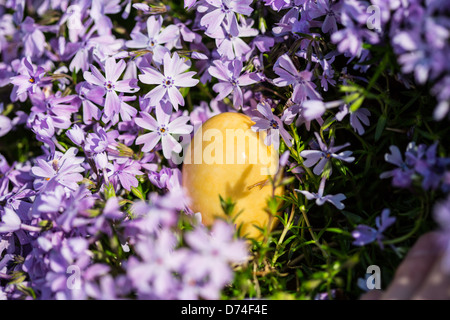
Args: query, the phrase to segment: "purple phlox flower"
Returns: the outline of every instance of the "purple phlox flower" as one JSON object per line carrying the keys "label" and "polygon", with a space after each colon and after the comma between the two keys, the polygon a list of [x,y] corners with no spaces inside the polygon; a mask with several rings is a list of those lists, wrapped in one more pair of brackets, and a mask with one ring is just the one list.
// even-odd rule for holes
{"label": "purple phlox flower", "polygon": [[191,21],[187,21],[186,24],[182,22],[175,18],[174,19],[174,26],[176,26],[176,28],[169,26],[171,33],[174,33],[173,37],[175,38],[166,44],[170,47],[168,48],[174,47],[177,49],[183,49],[182,40],[190,43],[195,41],[196,42],[200,42],[201,40],[201,36],[190,30],[187,26]]}
{"label": "purple phlox flower", "polygon": [[339,193],[335,195],[324,195],[324,193],[326,177],[323,177],[321,180],[318,192],[314,193],[304,190],[295,189],[295,191],[301,193],[309,200],[313,200],[315,199],[316,204],[319,206],[323,205],[326,201],[334,205],[337,209],[341,210],[345,208],[345,205],[341,202],[346,199],[346,197],[343,193]]}
{"label": "purple phlox flower", "polygon": [[274,46],[275,42],[274,38],[269,36],[263,35],[259,35],[255,37],[254,37],[252,41],[252,45],[257,48],[262,53],[270,51],[273,46]]}
{"label": "purple phlox flower", "polygon": [[352,19],[349,19],[345,28],[339,30],[331,35],[331,39],[333,43],[337,44],[337,48],[339,52],[349,54],[352,58],[360,56],[363,48],[362,47],[363,42],[367,42],[373,44],[378,43],[379,39],[378,35],[374,32],[367,29],[368,28],[363,28],[359,25],[354,23]]}
{"label": "purple phlox flower", "polygon": [[133,216],[132,220],[125,221],[123,224],[126,229],[125,234],[135,235],[138,234],[142,234],[146,236],[157,234],[162,228],[167,229],[175,225],[177,220],[177,216],[173,208],[164,207],[159,204],[158,205],[154,202],[163,199],[171,193],[163,196],[162,197],[156,194],[152,194],[151,199],[154,201],[150,204],[143,201],[138,201],[134,202],[131,208],[131,212]]}
{"label": "purple phlox flower", "polygon": [[99,0],[97,1],[92,1],[90,13],[91,18],[94,20],[96,26],[97,32],[101,35],[107,34],[111,34],[111,30],[113,29],[113,25],[111,19],[106,14],[116,14],[120,12],[121,8],[120,4],[120,0]]}
{"label": "purple phlox flower", "polygon": [[337,107],[343,104],[341,100],[334,101],[324,102],[320,100],[307,100],[302,102],[301,104],[302,110],[302,114],[306,121],[308,121],[317,120],[321,118],[326,111],[328,109]]}
{"label": "purple phlox flower", "polygon": [[193,87],[200,81],[191,77],[197,73],[193,71],[185,72],[190,66],[190,64],[182,58],[175,52],[171,58],[170,53],[164,54],[164,74],[157,70],[150,67],[146,67],[142,68],[143,74],[139,75],[139,80],[144,83],[158,85],[144,96],[144,98],[150,98],[150,102],[154,106],[158,104],[166,94],[175,109],[178,110],[178,105],[184,106],[184,99],[178,88],[181,87]]}
{"label": "purple phlox flower", "polygon": [[[80,237],[76,237],[72,238],[66,238],[61,241],[61,243],[48,253],[48,263],[49,269],[45,276],[45,281],[47,285],[55,295],[55,299],[85,299],[86,295],[83,289],[84,281],[83,276],[83,272],[91,263],[91,255],[92,255],[88,249],[88,240]],[[76,272],[79,277],[71,277]],[[78,290],[73,289],[78,288]]]}
{"label": "purple phlox flower", "polygon": [[80,146],[84,144],[85,136],[85,131],[80,127],[76,124],[74,124],[70,129],[66,131],[66,135],[72,142],[78,146]]}
{"label": "purple phlox flower", "polygon": [[253,72],[251,73],[245,73],[241,75],[243,65],[242,61],[238,60],[228,61],[224,62],[221,60],[215,60],[213,66],[209,67],[208,71],[211,75],[219,80],[219,83],[217,83],[213,86],[213,90],[218,93],[217,100],[221,100],[228,96],[231,93],[233,93],[233,105],[237,110],[242,106],[244,101],[241,86],[247,86],[258,82],[259,78],[257,74]]}
{"label": "purple phlox flower", "polygon": [[71,43],[76,43],[80,37],[82,37],[86,30],[83,20],[86,16],[88,12],[89,7],[91,5],[89,1],[78,1],[78,2],[71,4],[61,18],[59,22],[60,26],[66,23],[68,31],[68,37]]}
{"label": "purple phlox flower", "polygon": [[0,115],[0,137],[1,137],[5,135],[9,132],[10,132],[13,127],[13,125],[11,119],[6,116]]}
{"label": "purple phlox flower", "polygon": [[130,35],[131,35],[132,40],[125,41],[128,48],[139,49],[145,49],[151,51],[153,54],[153,60],[158,64],[162,64],[164,56],[170,51],[164,47],[164,44],[174,41],[177,36],[177,32],[179,32],[178,27],[174,25],[170,25],[169,27],[162,29],[163,20],[162,16],[150,16],[146,22],[147,28],[147,35],[142,34],[136,27]]}
{"label": "purple phlox flower", "polygon": [[333,79],[334,75],[334,71],[330,64],[336,59],[333,55],[328,61],[325,57],[324,59],[320,59],[319,62],[322,67],[323,71],[322,75],[319,76],[320,82],[321,80],[321,85],[324,91],[328,91],[328,84],[335,86],[337,81]]}
{"label": "purple phlox flower", "polygon": [[83,121],[86,125],[92,123],[92,119],[99,120],[101,116],[102,112],[95,104],[104,105],[105,98],[103,98],[104,94],[104,88],[89,84],[88,82],[82,82],[76,85],[76,89],[78,96],[81,101],[83,113]]}
{"label": "purple phlox flower", "polygon": [[[384,172],[380,174],[380,179],[384,179],[386,178],[393,177],[392,184],[397,187],[406,188],[410,186],[412,181],[412,177],[414,173],[414,170],[406,160],[404,161],[401,153],[397,146],[393,145],[389,147],[391,153],[385,153],[385,161],[386,161],[399,167],[390,171]],[[411,150],[415,147],[413,144],[408,144],[407,151]]]}
{"label": "purple phlox flower", "polygon": [[132,119],[136,116],[138,111],[134,107],[127,103],[127,102],[131,101],[135,101],[137,97],[135,96],[127,96],[123,94],[125,93],[121,93],[119,94],[120,106],[119,113],[114,114],[110,119],[108,119],[104,116],[102,117],[102,121],[106,122],[110,121],[110,124],[113,125],[117,124],[119,121],[119,114],[122,120],[123,121],[132,121]]}
{"label": "purple phlox flower", "polygon": [[130,258],[126,265],[127,275],[138,294],[142,298],[174,298],[178,282],[175,272],[177,272],[185,256],[179,250],[175,250],[176,240],[175,235],[167,229],[163,229],[155,240],[150,236],[139,242],[135,245],[136,252],[142,260],[141,262],[135,257]]}
{"label": "purple phlox flower", "polygon": [[6,233],[15,232],[21,230],[32,232],[38,232],[42,229],[40,227],[24,224],[18,214],[13,210],[9,208],[4,208],[4,212],[1,216],[0,227],[0,233]]}
{"label": "purple phlox flower", "polygon": [[85,151],[92,153],[99,153],[105,151],[107,151],[115,155],[119,155],[116,149],[117,144],[116,140],[119,134],[117,130],[113,130],[107,131],[102,126],[97,126],[94,130],[94,132],[88,133],[85,140],[85,145],[84,147]]}
{"label": "purple phlox flower", "polygon": [[[322,140],[319,134],[315,131],[315,135],[320,148],[320,150],[305,150],[300,153],[300,156],[304,158],[303,165],[307,167],[315,166],[313,172],[317,175],[322,174],[326,165],[330,162],[332,158],[347,162],[352,162],[356,159],[350,155],[353,153],[350,151],[345,151],[338,153],[337,152],[346,147],[350,145],[350,143],[346,143],[340,146],[334,146],[334,137],[332,137],[328,147]],[[331,175],[332,171],[331,166],[329,168],[329,174]]]}
{"label": "purple phlox flower", "polygon": [[253,117],[252,120],[256,123],[251,127],[254,132],[263,131],[268,131],[264,142],[269,147],[272,143],[277,151],[279,147],[279,136],[281,135],[284,141],[288,147],[292,147],[291,136],[284,127],[284,125],[280,118],[276,116],[272,113],[271,106],[267,102],[263,101],[257,104],[257,109],[265,118],[257,117]]}
{"label": "purple phlox flower", "polygon": [[211,9],[200,19],[200,25],[205,26],[208,33],[213,33],[222,25],[224,21],[227,23],[229,33],[233,36],[238,36],[238,22],[235,14],[250,15],[254,9],[250,7],[252,0],[208,0],[205,4],[198,8],[198,11],[204,12],[209,9]]}
{"label": "purple phlox flower", "polygon": [[38,58],[42,56],[45,50],[45,45],[46,43],[45,36],[41,30],[41,26],[39,24],[35,24],[35,20],[28,16],[27,16],[20,26],[21,31],[21,35],[24,48],[24,56],[29,57],[33,57]]}
{"label": "purple phlox flower", "polygon": [[161,140],[164,157],[167,159],[171,158],[172,153],[180,153],[182,150],[182,146],[172,135],[177,135],[188,134],[193,130],[193,126],[185,124],[189,121],[189,116],[181,116],[170,122],[170,118],[172,114],[172,108],[170,104],[171,103],[163,102],[161,104],[156,106],[156,121],[149,113],[141,111],[140,114],[141,118],[136,118],[135,122],[138,126],[151,131],[151,132],[139,136],[136,140],[136,144],[145,144],[142,148],[142,152],[148,152],[154,149],[157,143]]}
{"label": "purple phlox flower", "polygon": [[241,19],[241,25],[238,25],[238,33],[234,36],[227,31],[226,25],[217,29],[214,33],[207,33],[208,36],[215,39],[217,50],[221,57],[225,57],[229,60],[238,59],[243,59],[244,56],[252,50],[250,46],[240,38],[245,37],[253,37],[258,34],[258,30],[253,28],[252,27],[254,21],[249,19],[250,20]]}
{"label": "purple phlox flower", "polygon": [[65,154],[58,153],[54,156],[53,160],[47,161],[43,159],[36,159],[36,166],[32,167],[31,171],[37,178],[34,182],[36,189],[43,189],[53,187],[54,183],[60,184],[72,190],[76,190],[78,187],[78,183],[84,178],[80,173],[86,170],[80,165],[85,159],[80,157],[75,157],[78,150],[75,148],[69,148]]}
{"label": "purple phlox flower", "polygon": [[436,142],[428,148],[424,145],[415,146],[413,142],[405,154],[405,160],[422,178],[422,186],[424,190],[437,189],[442,181],[443,175],[447,166],[450,164],[450,159],[438,157],[436,153],[437,153],[438,142]]}
{"label": "purple phlox flower", "polygon": [[321,100],[322,98],[320,94],[315,90],[316,86],[311,80],[312,76],[312,72],[306,70],[299,72],[288,55],[283,53],[278,59],[274,66],[273,71],[280,77],[273,80],[274,84],[279,87],[283,87],[291,85],[293,86],[292,100],[295,102],[302,102],[307,98],[317,100]]}
{"label": "purple phlox flower", "polygon": [[291,1],[289,0],[264,0],[264,4],[267,6],[272,6],[270,7],[274,10],[279,11],[284,8],[289,6],[291,3]]}
{"label": "purple phlox flower", "polygon": [[67,129],[69,128],[72,122],[71,119],[72,114],[78,111],[80,105],[78,97],[76,95],[72,95],[62,96],[62,93],[59,91],[55,94],[47,97],[42,90],[38,89],[30,98],[30,99],[33,104],[31,111],[35,113],[44,113],[51,117],[53,122],[54,127],[58,128]]}
{"label": "purple phlox flower", "polygon": [[337,3],[331,3],[327,0],[318,0],[316,5],[311,6],[311,10],[307,13],[311,19],[315,19],[319,17],[326,16],[322,24],[321,29],[323,33],[328,33],[332,34],[338,30],[337,25],[338,20],[339,22],[339,11],[341,4]]}
{"label": "purple phlox flower", "polygon": [[[299,127],[304,123],[306,128],[309,132],[311,125],[312,119],[307,119],[304,114],[305,110],[308,110],[303,107],[306,101],[301,104],[297,103],[293,103],[292,100],[290,100],[293,104],[288,107],[283,113],[281,119],[285,124],[290,125],[295,119],[297,117],[295,124],[298,128]],[[321,117],[320,116],[314,119],[315,120],[316,120],[320,126],[322,125],[324,121],[323,121]]]}
{"label": "purple phlox flower", "polygon": [[275,27],[272,28],[272,31],[275,36],[279,37],[292,32],[293,25],[294,25],[297,20],[298,22],[299,13],[300,11],[298,7],[292,7],[278,22],[274,23]]}
{"label": "purple phlox flower", "polygon": [[148,175],[149,179],[152,184],[156,186],[160,189],[165,189],[169,180],[172,175],[172,169],[165,167],[158,172],[156,171],[150,171]]}
{"label": "purple phlox flower", "polygon": [[31,113],[27,121],[27,127],[31,128],[32,132],[36,135],[36,139],[44,143],[50,149],[52,153],[54,152],[56,147],[55,143],[56,139],[54,135],[55,135],[55,128],[52,116],[40,113]]}
{"label": "purple phlox flower", "polygon": [[209,72],[207,72],[208,68],[214,63],[212,62],[221,58],[216,48],[211,51],[207,48],[205,44],[201,42],[198,43],[191,43],[190,48],[193,52],[196,52],[206,56],[207,59],[200,59],[195,62],[195,65],[198,71],[198,75],[201,83],[205,84],[211,80],[211,76]]}
{"label": "purple phlox flower", "polygon": [[36,208],[38,211],[49,213],[53,213],[55,212],[60,213],[64,211],[68,205],[67,201],[70,195],[70,194],[66,192],[65,188],[61,185],[57,185],[54,189],[47,190],[39,195],[40,201],[34,201],[37,203]]}
{"label": "purple phlox flower", "polygon": [[195,253],[194,257],[188,261],[185,272],[197,281],[204,281],[207,279],[214,286],[220,288],[232,280],[233,273],[229,263],[240,263],[244,262],[248,259],[247,244],[241,239],[234,239],[234,235],[236,231],[233,226],[223,221],[218,220],[212,227],[211,232],[206,228],[201,225],[196,228],[185,235],[186,242]]}
{"label": "purple phlox flower", "polygon": [[116,160],[114,167],[114,172],[111,177],[113,178],[117,178],[123,188],[129,191],[131,190],[131,187],[138,187],[139,183],[136,177],[138,175],[143,175],[144,173],[140,171],[141,165],[136,161],[128,159],[124,162]]}
{"label": "purple phlox flower", "polygon": [[23,58],[21,62],[21,66],[23,66],[19,71],[19,75],[15,76],[11,78],[11,83],[15,86],[16,90],[15,95],[19,96],[26,92],[35,93],[36,89],[40,83],[45,73],[45,69],[42,67],[37,67],[31,64],[28,58]]}
{"label": "purple phlox flower", "polygon": [[365,129],[363,125],[368,126],[370,125],[369,117],[372,113],[366,108],[359,108],[355,111],[351,111],[348,104],[341,105],[340,111],[336,113],[336,118],[338,121],[342,121],[344,117],[348,114],[350,114],[350,124],[356,133],[357,131],[359,135],[363,135],[365,133]]}
{"label": "purple phlox flower", "polygon": [[91,65],[91,72],[85,71],[83,75],[86,81],[99,87],[103,88],[106,95],[104,106],[104,114],[108,120],[113,116],[119,112],[121,102],[116,92],[124,92],[133,93],[139,90],[137,83],[137,79],[130,79],[118,80],[125,69],[126,63],[121,59],[117,64],[114,58],[108,58],[105,63],[105,75],[104,77],[95,66]]}
{"label": "purple phlox flower", "polygon": [[[81,233],[87,233],[85,226],[91,222],[91,213],[88,211],[93,208],[96,199],[95,199],[90,191],[82,184],[78,189],[73,192],[68,193],[64,202],[65,206],[64,210],[61,214],[57,216],[56,220],[56,224],[61,227],[64,231],[68,233],[76,229]],[[93,235],[99,230],[95,230],[90,229]]]}
{"label": "purple phlox flower", "polygon": [[381,249],[385,249],[382,241],[384,237],[383,232],[389,227],[395,223],[396,219],[395,217],[390,217],[390,209],[384,209],[381,214],[382,215],[375,218],[376,229],[365,225],[358,225],[352,233],[354,240],[353,244],[357,246],[363,246],[376,240],[377,240],[379,245]]}

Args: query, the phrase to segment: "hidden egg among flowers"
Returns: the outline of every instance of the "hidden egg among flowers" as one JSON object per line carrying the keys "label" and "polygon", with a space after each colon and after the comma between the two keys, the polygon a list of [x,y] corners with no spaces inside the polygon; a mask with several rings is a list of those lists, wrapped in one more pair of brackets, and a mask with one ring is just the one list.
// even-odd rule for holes
{"label": "hidden egg among flowers", "polygon": [[283,190],[280,186],[274,190],[270,179],[278,170],[278,153],[273,147],[264,145],[264,132],[255,132],[250,128],[255,124],[249,117],[243,114],[232,112],[226,112],[212,117],[197,129],[187,150],[182,169],[183,179],[183,185],[190,200],[190,209],[195,212],[201,212],[203,225],[210,226],[217,219],[226,219],[227,217],[221,204],[220,197],[225,200],[230,200],[235,203],[231,216],[240,236],[257,240],[262,239],[263,230],[272,230],[277,222],[276,218],[271,216],[266,209],[269,197],[282,195]]}

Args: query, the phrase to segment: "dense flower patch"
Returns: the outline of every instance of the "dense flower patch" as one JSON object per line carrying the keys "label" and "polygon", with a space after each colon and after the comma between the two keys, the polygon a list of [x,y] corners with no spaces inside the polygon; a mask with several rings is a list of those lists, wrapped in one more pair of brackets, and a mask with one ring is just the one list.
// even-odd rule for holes
{"label": "dense flower patch", "polygon": [[[190,0],[180,1],[84,0],[0,0],[0,299],[192,299],[295,298],[306,299],[339,297],[356,298],[367,288],[357,286],[369,265],[380,265],[385,287],[399,263],[418,236],[436,228],[447,232],[448,257],[443,266],[450,269],[450,163],[449,152],[450,82],[450,0],[337,0]],[[273,145],[280,154],[280,168],[270,187],[285,186],[285,195],[268,199],[268,211],[282,222],[259,241],[247,241],[237,236],[233,221],[217,220],[210,229],[202,224],[200,212],[192,212],[182,183],[181,166],[176,157],[181,155],[190,135],[209,118],[223,112],[246,113],[255,123],[251,130],[268,132],[265,145]],[[233,207],[233,199],[222,199],[225,212]]]}

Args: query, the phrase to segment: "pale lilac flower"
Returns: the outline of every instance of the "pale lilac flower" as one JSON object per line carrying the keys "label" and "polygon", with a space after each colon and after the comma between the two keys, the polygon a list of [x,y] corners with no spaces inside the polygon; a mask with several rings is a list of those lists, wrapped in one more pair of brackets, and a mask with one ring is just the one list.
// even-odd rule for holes
{"label": "pale lilac flower", "polygon": [[290,134],[284,128],[283,122],[276,116],[272,112],[270,105],[267,102],[263,101],[257,104],[257,109],[265,118],[255,117],[251,119],[256,123],[251,127],[254,132],[261,131],[268,131],[265,140],[265,144],[269,147],[272,143],[277,151],[278,150],[279,144],[279,138],[280,134],[288,147],[292,147],[292,138]]}
{"label": "pale lilac flower", "polygon": [[370,124],[369,117],[372,113],[366,108],[359,108],[355,111],[351,111],[348,104],[344,104],[340,109],[340,111],[336,114],[336,118],[338,121],[342,121],[344,117],[348,114],[350,114],[350,124],[356,133],[357,131],[359,135],[363,135],[365,133],[365,129],[363,125],[367,126]]}
{"label": "pale lilac flower", "polygon": [[113,116],[119,112],[121,102],[116,92],[124,92],[133,93],[139,90],[137,83],[137,79],[130,79],[118,80],[125,69],[126,63],[121,59],[117,64],[114,58],[108,58],[105,63],[105,76],[93,65],[90,66],[92,72],[86,71],[83,74],[86,81],[94,85],[104,89],[103,96],[106,91],[106,97],[104,105],[104,113],[108,120]]}
{"label": "pale lilac flower", "polygon": [[23,22],[20,27],[21,29],[23,45],[24,45],[24,55],[27,57],[33,57],[40,58],[44,53],[46,41],[45,36],[41,30],[41,26],[35,23],[34,19],[29,16],[27,16]]}
{"label": "pale lilac flower", "polygon": [[169,42],[174,41],[177,35],[178,28],[174,25],[172,25],[164,29],[162,27],[163,20],[162,16],[150,16],[147,20],[146,24],[147,26],[147,36],[135,30],[131,34],[132,40],[128,40],[125,45],[129,48],[138,49],[145,49],[150,50],[153,54],[153,59],[160,65],[163,61],[164,55],[170,51],[162,45]]}
{"label": "pale lilac flower", "polygon": [[315,90],[316,86],[311,80],[312,76],[312,72],[306,70],[299,72],[288,55],[283,53],[278,59],[274,66],[273,71],[280,77],[273,80],[274,84],[279,87],[283,87],[291,85],[293,86],[292,100],[295,102],[302,102],[307,98],[315,100],[321,100],[322,98],[320,94]]}
{"label": "pale lilac flower", "polygon": [[309,200],[314,200],[315,198],[315,203],[319,206],[323,205],[326,201],[334,205],[337,209],[341,210],[345,208],[345,205],[341,202],[346,199],[346,197],[343,193],[339,193],[335,195],[324,195],[324,192],[326,177],[323,177],[320,184],[319,189],[317,193],[313,193],[305,190],[294,189],[294,191],[301,193]]}
{"label": "pale lilac flower", "polygon": [[75,148],[71,148],[64,154],[57,155],[50,161],[46,161],[42,159],[36,159],[36,166],[31,168],[31,172],[38,178],[35,183],[37,189],[46,188],[47,185],[53,185],[55,182],[64,186],[72,190],[76,190],[78,187],[78,183],[84,178],[80,173],[86,170],[80,165],[85,159],[80,157],[75,157],[78,150]]}
{"label": "pale lilac flower", "polygon": [[135,123],[139,126],[152,132],[138,136],[136,140],[136,144],[145,144],[142,148],[142,152],[148,152],[154,149],[158,142],[161,140],[164,157],[167,159],[171,158],[172,152],[179,153],[182,151],[182,145],[171,135],[184,134],[188,134],[192,131],[193,127],[186,124],[189,120],[189,116],[181,116],[170,122],[170,118],[172,113],[172,108],[169,102],[161,102],[161,104],[156,106],[156,121],[149,113],[142,111],[140,113],[141,118],[136,118]]}
{"label": "pale lilac flower", "polygon": [[45,73],[44,67],[36,67],[32,65],[28,58],[23,58],[22,61],[24,68],[22,68],[23,71],[18,75],[11,78],[11,83],[18,87],[16,93],[18,96],[26,92],[34,93]]}
{"label": "pale lilac flower", "polygon": [[224,21],[228,24],[229,33],[233,36],[237,36],[239,32],[238,29],[238,22],[235,14],[250,15],[254,9],[250,7],[252,0],[209,0],[207,2],[208,6],[212,8],[212,10],[204,15],[200,20],[200,24],[207,27],[207,33],[213,33],[222,25]]}
{"label": "pale lilac flower", "polygon": [[175,110],[178,110],[178,105],[184,106],[184,99],[178,88],[181,87],[193,87],[200,81],[191,77],[197,73],[193,71],[185,72],[189,69],[189,64],[175,52],[171,57],[169,52],[164,55],[164,74],[154,68],[148,67],[142,67],[143,74],[139,75],[139,80],[144,83],[158,85],[144,96],[144,98],[150,98],[151,104],[155,106],[167,95]]}
{"label": "pale lilac flower", "polygon": [[[393,145],[389,147],[391,153],[385,153],[385,161],[386,161],[399,167],[397,168],[380,174],[380,179],[384,179],[386,178],[393,177],[392,184],[397,187],[401,187],[406,188],[410,186],[412,182],[412,177],[414,173],[414,169],[404,160],[397,146]],[[411,150],[415,147],[413,144],[408,144],[407,151]]]}
{"label": "pale lilac flower", "polygon": [[366,225],[358,225],[352,234],[355,240],[352,244],[359,246],[363,246],[376,240],[382,249],[384,248],[382,241],[384,237],[383,232],[389,227],[395,223],[396,219],[395,217],[390,217],[390,209],[384,209],[381,214],[381,216],[376,217],[376,229],[373,228]]}
{"label": "pale lilac flower", "polygon": [[129,191],[131,190],[131,187],[138,187],[139,183],[136,176],[145,174],[140,171],[141,167],[138,161],[130,160],[125,161],[127,162],[119,163],[117,160],[114,167],[114,172],[111,176],[111,178],[116,177],[120,183],[123,188]]}
{"label": "pale lilac flower", "polygon": [[[303,150],[300,154],[300,156],[306,159],[302,162],[304,166],[309,167],[315,166],[313,171],[316,175],[320,175],[323,171],[328,162],[330,162],[332,158],[347,162],[352,162],[356,159],[350,155],[353,153],[350,151],[345,151],[338,153],[337,152],[346,147],[350,145],[350,142],[340,146],[334,146],[334,136],[331,140],[328,147],[322,140],[319,134],[315,132],[316,139],[319,145],[320,150]],[[331,166],[329,170],[329,174],[331,174]]]}
{"label": "pale lilac flower", "polygon": [[7,233],[16,231],[20,229],[22,223],[20,218],[12,209],[8,208],[4,208],[4,212],[1,216],[0,229],[0,233]]}
{"label": "pale lilac flower", "polygon": [[10,132],[13,127],[11,119],[8,118],[8,117],[1,115],[0,116],[0,137],[4,136],[5,135],[9,132]]}
{"label": "pale lilac flower", "polygon": [[243,67],[242,61],[236,59],[232,61],[215,60],[212,66],[209,67],[208,71],[211,75],[219,80],[219,83],[217,83],[213,86],[213,90],[218,93],[217,100],[221,100],[228,96],[231,93],[233,93],[233,106],[238,110],[243,104],[244,98],[241,86],[247,86],[259,82],[259,76],[255,73],[247,73],[241,74]]}

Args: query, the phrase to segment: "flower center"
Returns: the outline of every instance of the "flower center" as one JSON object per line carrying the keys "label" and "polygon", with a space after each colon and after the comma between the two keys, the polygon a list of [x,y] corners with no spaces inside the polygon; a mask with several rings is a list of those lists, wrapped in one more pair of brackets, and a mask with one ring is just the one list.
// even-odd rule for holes
{"label": "flower center", "polygon": [[104,84],[106,85],[104,85],[107,91],[112,91],[114,89],[114,85],[109,81]]}
{"label": "flower center", "polygon": [[224,13],[229,13],[230,11],[230,9],[224,4],[222,4],[221,7],[221,12]]}
{"label": "flower center", "polygon": [[174,84],[173,78],[172,80],[171,77],[166,77],[163,81],[163,87],[165,88],[169,88],[173,86]]}
{"label": "flower center", "polygon": [[331,153],[327,151],[322,153],[323,155],[326,159],[330,159],[331,157]]}
{"label": "flower center", "polygon": [[154,39],[149,39],[148,44],[149,47],[152,48],[154,47],[156,43],[155,43]]}
{"label": "flower center", "polygon": [[32,76],[31,76],[28,81],[33,84],[36,82],[35,78]]}
{"label": "flower center", "polygon": [[279,125],[278,124],[275,120],[271,120],[270,122],[270,126],[274,129],[279,129]]}
{"label": "flower center", "polygon": [[161,125],[158,129],[158,131],[159,135],[163,136],[167,135],[168,130],[167,129],[165,125]]}

